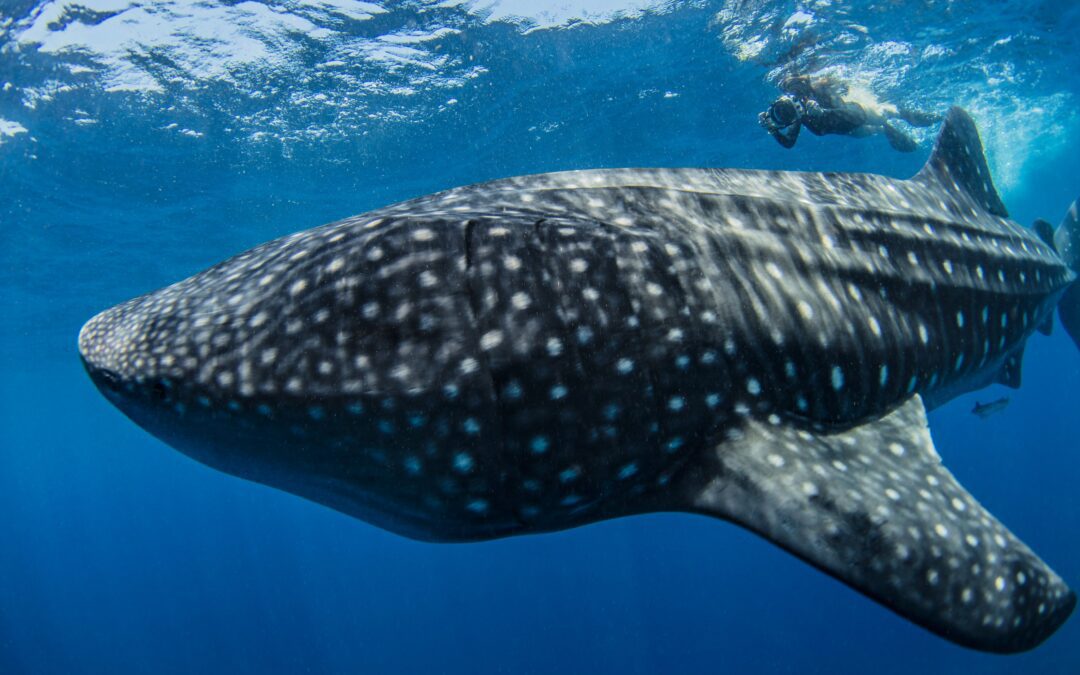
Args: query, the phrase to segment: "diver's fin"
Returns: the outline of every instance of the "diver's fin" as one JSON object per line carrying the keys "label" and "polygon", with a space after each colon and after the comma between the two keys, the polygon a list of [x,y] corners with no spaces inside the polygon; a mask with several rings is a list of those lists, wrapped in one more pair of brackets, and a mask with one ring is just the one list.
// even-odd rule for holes
{"label": "diver's fin", "polygon": [[1021,385],[1022,364],[1024,349],[1023,345],[1006,358],[994,382],[1017,390]]}
{"label": "diver's fin", "polygon": [[[1055,249],[1075,273],[1080,274],[1080,199],[1076,199],[1071,205],[1054,235]],[[1058,304],[1058,312],[1060,320],[1076,346],[1080,350],[1080,280],[1078,280],[1064,293]]]}
{"label": "diver's fin", "polygon": [[688,472],[685,484],[693,511],[727,519],[749,528],[931,631],[967,647],[994,652],[1016,652],[1033,648],[1050,636],[1068,617],[1077,601],[1074,594],[1048,566],[998,522],[945,470],[930,438],[922,400],[916,395],[888,415],[850,430],[833,433],[812,433],[784,425],[750,421],[736,437],[719,443],[699,470]]}
{"label": "diver's fin", "polygon": [[942,186],[950,190],[962,190],[979,206],[994,216],[1008,217],[1008,213],[993,184],[975,123],[963,109],[953,106],[948,112],[928,162],[913,179],[927,183]]}

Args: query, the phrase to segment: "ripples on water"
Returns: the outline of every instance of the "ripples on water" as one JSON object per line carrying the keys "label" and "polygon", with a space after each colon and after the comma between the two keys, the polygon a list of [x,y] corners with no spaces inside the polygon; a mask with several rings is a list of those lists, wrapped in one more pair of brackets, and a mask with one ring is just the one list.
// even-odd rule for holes
{"label": "ripples on water", "polygon": [[892,166],[853,159],[850,144],[822,144],[818,154],[780,154],[757,129],[753,115],[776,93],[772,84],[789,72],[832,73],[897,104],[936,109],[959,102],[979,117],[999,185],[1007,192],[1021,180],[1026,163],[1059,151],[1068,129],[1075,128],[1078,4],[1071,0],[987,2],[936,0],[877,2],[651,2],[636,0],[369,3],[350,0],[288,0],[277,2],[58,0],[8,3],[0,20],[0,208],[5,224],[1,300],[20,309],[6,331],[36,332],[44,323],[67,338],[81,317],[98,307],[164,283],[265,238],[426,191],[513,173],[613,165],[722,165],[910,171],[917,161],[898,157]]}
{"label": "ripples on water", "polygon": [[[609,56],[632,57],[640,44],[638,24],[660,31],[670,28],[691,29],[668,37],[708,52],[716,60],[732,57],[761,67],[771,81],[790,71],[837,73],[893,100],[929,105],[958,101],[974,108],[1038,108],[1053,119],[1063,103],[1056,79],[1078,65],[1073,43],[1080,10],[1072,0],[981,2],[937,0],[847,3],[738,0],[715,3],[652,3],[642,0],[463,2],[392,2],[380,4],[350,0],[291,0],[269,4],[168,0],[151,4],[125,0],[58,0],[25,7],[3,18],[4,113],[13,117],[0,126],[8,137],[26,128],[21,121],[46,106],[71,124],[85,126],[100,122],[78,102],[106,95],[139,94],[127,100],[153,104],[129,113],[139,122],[163,121],[160,130],[199,138],[223,115],[230,120],[229,133],[254,143],[315,141],[329,137],[355,138],[359,126],[427,121],[459,104],[458,96],[495,83],[529,87],[529,82],[495,79],[513,73],[515,62],[533,63],[573,31],[606,41]],[[552,70],[564,70],[567,64],[551,61]],[[633,69],[633,57],[618,64]]]}

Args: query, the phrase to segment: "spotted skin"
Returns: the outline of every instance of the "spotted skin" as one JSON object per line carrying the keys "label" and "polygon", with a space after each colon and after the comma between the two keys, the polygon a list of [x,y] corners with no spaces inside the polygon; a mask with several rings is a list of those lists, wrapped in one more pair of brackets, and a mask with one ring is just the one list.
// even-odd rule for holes
{"label": "spotted skin", "polygon": [[943,466],[930,438],[923,408],[917,396],[872,425],[816,435],[787,426],[752,420],[724,445],[716,448],[696,504],[703,513],[729,516],[889,606],[962,645],[1005,653],[1025,649],[1040,641],[1066,619],[1074,604],[1069,589],[1022,543],[966,492]]}
{"label": "spotted skin", "polygon": [[[88,371],[104,394],[139,425],[209,466],[298,494],[407,536],[434,541],[465,541],[561,529],[616,516],[659,510],[702,511],[752,528],[929,629],[980,650],[1016,651],[1037,645],[1062,623],[1076,601],[1063,582],[927,458],[932,451],[921,402],[933,405],[995,380],[1016,382],[1024,342],[1076,277],[1051,247],[1008,219],[991,183],[974,126],[963,111],[953,110],[926,169],[909,182],[871,175],[665,169],[580,171],[506,179],[427,196],[269,242],[185,280],[105,311],[84,325],[78,344]],[[974,571],[961,537],[1004,537],[1009,554]],[[996,580],[1020,571],[1033,585],[995,589]],[[953,595],[966,587],[984,599],[956,609]],[[888,453],[895,442],[920,449],[903,457]],[[939,583],[914,583],[934,570]],[[940,485],[920,485],[929,470]],[[949,532],[934,543],[937,524]]]}

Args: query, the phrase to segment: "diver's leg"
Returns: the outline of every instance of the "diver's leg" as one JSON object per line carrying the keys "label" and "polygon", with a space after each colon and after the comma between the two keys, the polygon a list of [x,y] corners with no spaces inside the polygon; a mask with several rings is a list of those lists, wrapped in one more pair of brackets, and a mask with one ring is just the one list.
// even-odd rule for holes
{"label": "diver's leg", "polygon": [[851,129],[846,135],[857,138],[862,138],[874,135],[880,131],[880,125],[864,124]]}
{"label": "diver's leg", "polygon": [[917,147],[916,142],[909,136],[902,131],[898,129],[890,122],[886,122],[882,127],[883,132],[892,147],[896,150],[902,152],[913,152]]}
{"label": "diver's leg", "polygon": [[935,113],[931,113],[902,107],[898,107],[897,114],[903,120],[915,127],[924,127],[929,126],[942,120],[942,115]]}

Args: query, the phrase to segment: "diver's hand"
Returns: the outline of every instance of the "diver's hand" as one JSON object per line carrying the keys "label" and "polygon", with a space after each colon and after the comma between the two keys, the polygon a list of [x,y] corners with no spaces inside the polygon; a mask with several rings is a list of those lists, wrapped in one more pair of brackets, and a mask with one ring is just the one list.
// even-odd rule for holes
{"label": "diver's hand", "polygon": [[776,127],[770,118],[767,112],[759,112],[758,119],[759,125],[763,127],[767,131],[771,132],[775,131]]}
{"label": "diver's hand", "polygon": [[805,108],[807,116],[815,117],[820,115],[825,111],[816,100],[810,100],[805,103]]}

